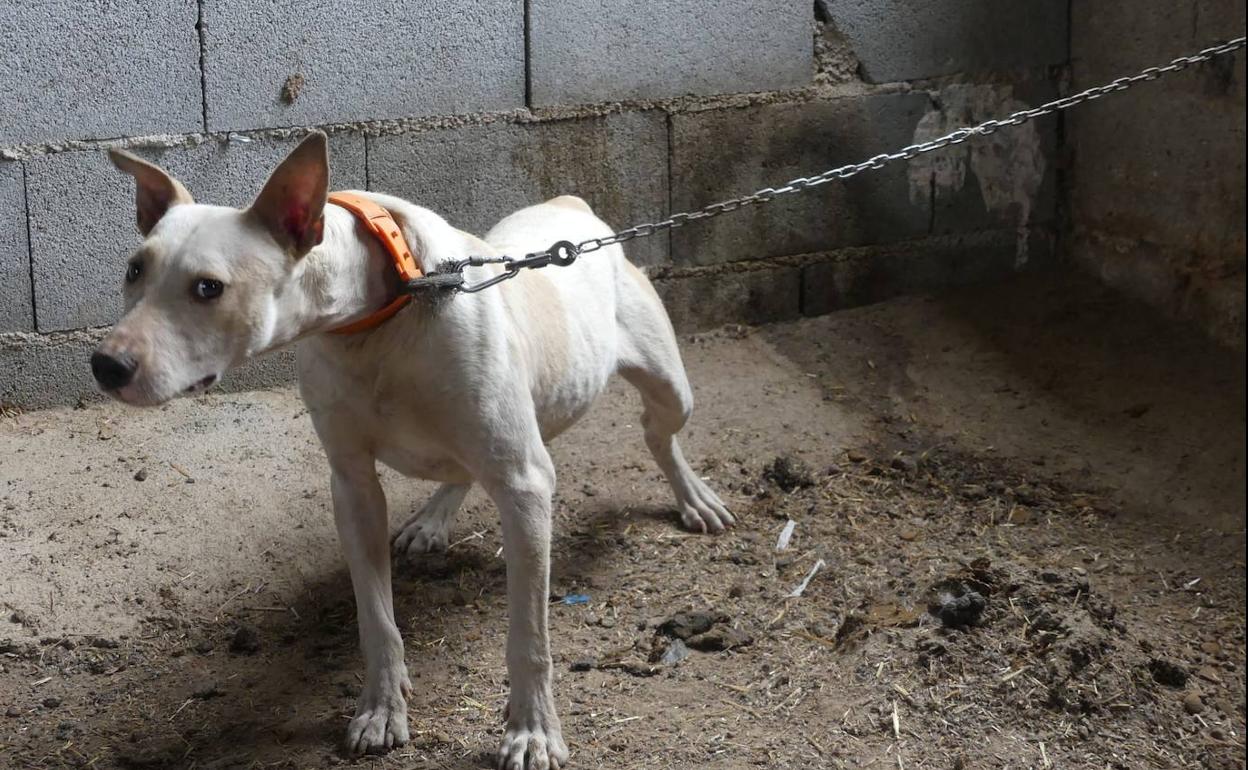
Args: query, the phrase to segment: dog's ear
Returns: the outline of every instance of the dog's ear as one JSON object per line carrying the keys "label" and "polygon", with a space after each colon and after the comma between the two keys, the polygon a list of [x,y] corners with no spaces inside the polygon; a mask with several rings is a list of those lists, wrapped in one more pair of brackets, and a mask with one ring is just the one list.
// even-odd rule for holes
{"label": "dog's ear", "polygon": [[315,130],[295,148],[270,176],[263,189],[251,207],[251,211],[264,225],[278,242],[298,259],[323,240],[323,214],[328,192],[328,155],[326,134]]}
{"label": "dog's ear", "polygon": [[109,149],[109,158],[118,169],[134,178],[136,182],[136,208],[138,229],[146,237],[172,206],[193,203],[193,198],[183,185],[158,166],[120,149]]}

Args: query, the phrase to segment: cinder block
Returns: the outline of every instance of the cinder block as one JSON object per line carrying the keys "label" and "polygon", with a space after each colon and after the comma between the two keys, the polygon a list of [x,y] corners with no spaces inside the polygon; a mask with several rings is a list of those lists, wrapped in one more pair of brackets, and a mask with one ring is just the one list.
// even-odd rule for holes
{"label": "cinder block", "polygon": [[[802,270],[801,307],[803,315],[812,316],[886,300],[904,294],[931,293],[963,285],[1000,280],[1022,269],[1037,269],[1052,263],[1054,239],[1051,229],[1040,227],[1021,235],[1016,229],[987,231],[929,238],[899,243],[845,250],[836,254],[828,261],[807,265]],[[1020,262],[1019,253],[1025,249],[1029,259]]]}
{"label": "cinder block", "polygon": [[[72,405],[80,401],[101,399],[90,372],[89,358],[104,335],[106,330],[94,329],[47,335],[31,334],[0,334],[0,404],[30,409]],[[287,350],[253,360],[226,375],[218,390],[229,392],[275,387],[295,382],[296,377],[293,351]]]}
{"label": "cinder block", "polygon": [[843,0],[818,0],[828,18],[851,43],[859,60],[863,77],[869,82],[880,83],[919,79],[960,72],[1000,71],[1022,67],[1059,64],[1067,61],[1068,0]]}
{"label": "cinder block", "polygon": [[33,331],[34,319],[31,303],[30,266],[23,172],[20,163],[0,163],[0,332]]}
{"label": "cinder block", "polygon": [[[114,169],[103,152],[70,152],[39,157],[27,162],[32,255],[38,330],[45,332],[114,323],[121,311],[121,279],[126,258],[141,241],[134,224],[134,181]],[[185,183],[198,202],[245,207],[255,197],[267,176],[297,142],[297,138],[282,142],[206,142],[197,146],[135,151],[161,165]],[[340,188],[363,188],[365,184],[364,140],[356,134],[331,137],[332,186]]]}
{"label": "cinder block", "polygon": [[800,316],[801,268],[793,266],[778,266],[749,270],[727,270],[657,279],[653,284],[663,300],[674,327],[681,332],[706,330],[730,323],[760,324],[791,319]]}
{"label": "cinder block", "polygon": [[[1240,52],[1070,111],[1065,135],[1073,162],[1069,180],[1074,225],[1237,263],[1242,272],[1245,237],[1245,124],[1244,53]],[[1230,29],[1244,30],[1244,3],[1221,1],[1192,6],[1147,1],[1145,14],[1136,2],[1108,1],[1074,6],[1072,72],[1076,88],[1084,88],[1185,53],[1231,35]],[[1198,20],[1219,19],[1220,25],[1197,29]],[[1207,261],[1204,271],[1221,271]]]}
{"label": "cinder block", "polygon": [[[911,144],[916,125],[930,102],[922,94],[892,94],[820,102],[769,105],[675,115],[672,120],[672,208],[677,211],[688,210],[854,162]],[[906,164],[901,161],[857,176],[686,226],[672,233],[672,254],[676,264],[703,264],[825,251],[842,247],[904,239],[927,233],[930,219],[930,198],[911,199]]]}
{"label": "cinder block", "polygon": [[202,130],[202,102],[199,69],[199,43],[196,31],[197,7],[195,0],[83,2],[84,3],[4,1],[0,7],[0,90],[0,145]]}
{"label": "cinder block", "polygon": [[786,89],[808,85],[813,73],[813,21],[810,3],[797,0],[732,0],[711,4],[698,0],[619,0],[607,4],[591,0],[530,0],[530,47],[531,93],[533,105],[548,105]]}
{"label": "cinder block", "polygon": [[90,372],[89,358],[103,333],[96,332],[74,332],[48,336],[29,334],[0,335],[0,403],[26,409],[33,409],[75,404],[79,399],[98,397]]}
{"label": "cinder block", "polygon": [[208,125],[212,130],[320,124],[509,109],[525,105],[523,0],[480,0],[470,3],[412,2],[408,0],[332,3],[291,0],[216,0],[204,4],[205,65]]}
{"label": "cinder block", "polygon": [[[601,218],[616,229],[662,218],[666,210],[668,152],[665,116],[658,112],[617,114],[582,120],[527,124],[497,123],[475,127],[369,138],[369,179],[374,190],[399,195],[440,214],[456,227],[481,235],[511,211],[566,193],[583,197]],[[654,264],[667,258],[667,237],[661,235],[626,243],[626,251],[636,263]]]}

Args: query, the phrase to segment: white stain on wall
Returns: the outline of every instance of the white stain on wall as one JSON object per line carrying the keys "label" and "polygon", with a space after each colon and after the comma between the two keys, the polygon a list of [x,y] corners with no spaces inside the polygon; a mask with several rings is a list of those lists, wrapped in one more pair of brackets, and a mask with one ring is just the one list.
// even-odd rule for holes
{"label": "white stain on wall", "polygon": [[[968,169],[976,181],[987,209],[1005,220],[1012,220],[1017,228],[1016,267],[1022,267],[1028,261],[1028,228],[1046,168],[1039,132],[1033,123],[1026,123],[913,159],[909,168],[911,198],[920,203],[935,193],[933,204],[962,190],[967,182]],[[918,123],[914,135],[914,142],[923,142],[949,133],[961,127],[975,125],[989,119],[1003,117],[1030,106],[1015,99],[1010,86],[960,84],[946,87],[934,96],[935,104]]]}

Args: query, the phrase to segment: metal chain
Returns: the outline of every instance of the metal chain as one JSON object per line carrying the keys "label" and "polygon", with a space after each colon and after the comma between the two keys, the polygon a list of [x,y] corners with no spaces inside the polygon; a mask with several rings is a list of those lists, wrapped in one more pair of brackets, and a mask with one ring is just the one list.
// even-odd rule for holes
{"label": "metal chain", "polygon": [[[749,206],[768,202],[782,195],[798,193],[835,180],[844,180],[868,170],[877,169],[895,161],[909,159],[981,136],[987,136],[1002,128],[1016,126],[1134,86],[1244,48],[1247,40],[1242,36],[1177,59],[1165,65],[1145,69],[1134,75],[1121,77],[1107,84],[1091,88],[1000,119],[988,120],[975,126],[961,128],[941,137],[909,146],[895,152],[877,155],[862,162],[830,169],[814,176],[793,179],[778,187],[761,189],[751,194],[711,204],[696,210],[675,214],[656,222],[639,224],[604,237],[588,239],[575,244],[562,240],[544,251],[531,253],[519,260],[509,257],[473,258],[456,263],[449,272],[435,274],[408,284],[410,289],[438,286],[472,293],[513,277],[522,269],[571,264],[577,257],[613,245],[684,226],[688,223],[715,217]],[[480,266],[487,264],[503,264],[505,271],[472,286],[463,284],[462,271],[469,266]]]}

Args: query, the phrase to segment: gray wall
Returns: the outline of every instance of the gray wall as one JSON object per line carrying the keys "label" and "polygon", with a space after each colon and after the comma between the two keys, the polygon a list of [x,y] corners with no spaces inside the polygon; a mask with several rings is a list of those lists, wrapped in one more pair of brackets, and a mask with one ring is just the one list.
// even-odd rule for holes
{"label": "gray wall", "polygon": [[[294,0],[81,0],[69,12],[61,2],[0,0],[0,401],[29,407],[71,401],[92,393],[85,360],[95,340],[119,315],[121,268],[135,244],[131,182],[110,169],[102,149],[123,145],[172,169],[201,201],[238,205],[248,202],[272,166],[309,126],[331,134],[334,185],[390,191],[432,208],[462,228],[480,231],[513,208],[564,192],[582,195],[612,224],[622,227],[866,157],[1051,96],[1068,57],[1067,0],[753,0],[513,0],[305,3]],[[930,161],[899,166],[631,246],[633,259],[648,266],[680,329],[779,320],[1010,273],[1049,259],[1055,239],[1057,121],[1051,120]],[[232,380],[237,388],[288,378],[288,356],[255,365]]]}
{"label": "gray wall", "polygon": [[[1069,255],[1105,281],[1181,319],[1197,323],[1216,339],[1243,350],[1245,337],[1245,59],[1243,51],[1070,113],[1066,136],[1071,159]],[[1177,3],[1172,0],[1100,0],[1072,4],[1072,86],[1078,90],[1245,33],[1244,0],[1205,0]]]}

